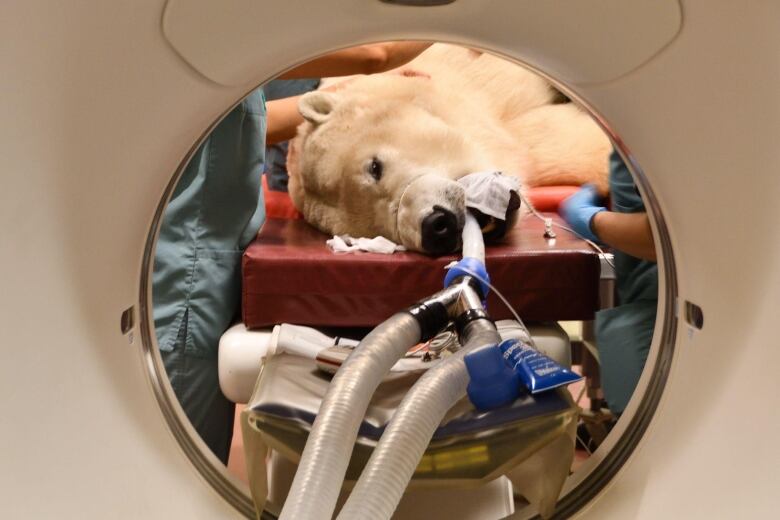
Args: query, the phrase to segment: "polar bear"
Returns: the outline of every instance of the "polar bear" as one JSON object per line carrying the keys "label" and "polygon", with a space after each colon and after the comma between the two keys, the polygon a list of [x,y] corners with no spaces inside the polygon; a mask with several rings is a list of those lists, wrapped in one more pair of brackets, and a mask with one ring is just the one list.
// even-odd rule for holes
{"label": "polar bear", "polygon": [[497,171],[516,176],[524,186],[595,183],[603,193],[607,191],[607,169],[610,141],[591,117],[572,102],[558,102],[561,96],[544,78],[524,68],[491,55],[456,46],[435,44],[407,66],[425,74],[411,76],[390,73],[358,77],[336,92],[316,91],[302,96],[298,107],[305,120],[289,147],[288,164],[290,197],[307,221],[326,233],[373,237],[381,235],[410,249],[434,255],[446,254],[458,249],[466,212],[463,190],[457,179],[473,172]]}

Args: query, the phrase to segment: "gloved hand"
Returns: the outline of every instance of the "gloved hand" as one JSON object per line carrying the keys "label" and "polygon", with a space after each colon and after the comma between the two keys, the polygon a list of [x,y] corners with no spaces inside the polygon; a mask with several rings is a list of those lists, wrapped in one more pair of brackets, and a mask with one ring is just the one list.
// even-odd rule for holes
{"label": "gloved hand", "polygon": [[578,234],[587,239],[599,243],[599,239],[594,233],[591,228],[591,222],[595,214],[601,211],[606,211],[606,208],[600,205],[601,199],[597,192],[596,187],[591,184],[586,184],[578,191],[563,201],[559,208],[559,212],[570,227]]}

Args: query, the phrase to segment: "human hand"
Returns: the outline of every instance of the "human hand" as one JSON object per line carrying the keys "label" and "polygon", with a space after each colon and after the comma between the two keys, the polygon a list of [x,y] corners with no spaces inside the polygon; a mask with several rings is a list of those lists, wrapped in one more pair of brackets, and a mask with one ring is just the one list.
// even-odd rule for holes
{"label": "human hand", "polygon": [[579,235],[589,240],[599,242],[599,237],[592,231],[591,222],[595,214],[602,211],[606,211],[606,208],[600,205],[601,201],[600,197],[595,186],[591,184],[586,184],[581,187],[581,189],[563,201],[559,208],[559,212],[570,227]]}

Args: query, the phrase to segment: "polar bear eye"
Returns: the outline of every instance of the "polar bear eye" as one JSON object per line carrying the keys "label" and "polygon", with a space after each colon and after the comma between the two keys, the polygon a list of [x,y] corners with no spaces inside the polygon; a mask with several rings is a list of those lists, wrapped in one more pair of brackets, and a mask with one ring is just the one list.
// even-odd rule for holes
{"label": "polar bear eye", "polygon": [[368,172],[377,182],[381,179],[383,171],[383,165],[381,161],[374,157],[368,167]]}

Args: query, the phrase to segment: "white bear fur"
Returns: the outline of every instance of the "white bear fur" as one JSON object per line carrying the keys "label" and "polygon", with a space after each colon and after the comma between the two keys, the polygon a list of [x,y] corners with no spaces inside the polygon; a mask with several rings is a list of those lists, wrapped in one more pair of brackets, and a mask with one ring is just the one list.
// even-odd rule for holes
{"label": "white bear fur", "polygon": [[[305,119],[290,147],[288,161],[290,197],[309,223],[330,234],[346,234],[369,237],[382,235],[413,250],[421,250],[420,223],[436,204],[454,212],[462,226],[465,210],[462,189],[454,180],[471,172],[498,170],[518,177],[524,186],[596,184],[601,192],[607,192],[607,165],[611,143],[592,118],[573,103],[555,104],[556,93],[546,80],[528,70],[494,56],[459,47],[436,44],[406,67],[430,76],[406,76],[392,73],[358,77],[336,92],[317,91],[303,95],[299,107]],[[373,159],[382,162],[382,177],[378,180],[369,175]]]}

